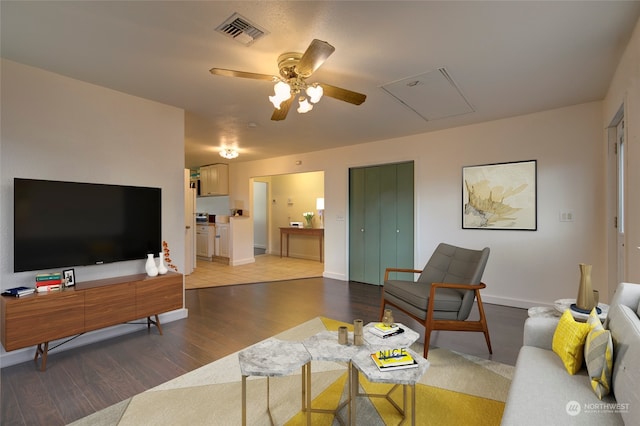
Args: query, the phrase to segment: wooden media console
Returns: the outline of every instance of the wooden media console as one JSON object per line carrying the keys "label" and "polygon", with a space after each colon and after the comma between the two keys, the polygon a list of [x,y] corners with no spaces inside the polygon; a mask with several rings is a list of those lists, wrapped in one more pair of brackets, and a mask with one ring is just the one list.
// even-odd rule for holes
{"label": "wooden media console", "polygon": [[0,329],[2,345],[6,351],[10,351],[36,345],[35,361],[42,357],[41,370],[45,370],[50,341],[64,338],[146,317],[148,330],[153,323],[162,335],[162,330],[158,314],[183,308],[183,275],[175,272],[169,272],[165,275],[152,277],[142,274],[83,282],[59,291],[39,293],[18,298],[0,297]]}

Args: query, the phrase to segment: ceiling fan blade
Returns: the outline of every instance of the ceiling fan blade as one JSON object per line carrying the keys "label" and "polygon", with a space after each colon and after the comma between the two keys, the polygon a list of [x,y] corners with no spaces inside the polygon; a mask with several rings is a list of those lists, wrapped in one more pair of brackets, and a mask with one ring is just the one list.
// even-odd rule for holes
{"label": "ceiling fan blade", "polygon": [[299,75],[306,78],[316,71],[335,50],[335,48],[328,43],[317,39],[314,39],[304,53],[296,67],[298,74]]}
{"label": "ceiling fan blade", "polygon": [[281,103],[280,108],[281,109],[274,109],[274,111],[272,115],[271,120],[276,121],[280,121],[285,119],[287,115],[295,97],[296,96],[291,96],[289,99]]}
{"label": "ceiling fan blade", "polygon": [[233,70],[224,69],[218,68],[213,68],[209,70],[211,74],[232,77],[237,77],[254,79],[272,81],[276,81],[277,77],[270,75],[255,73]]}
{"label": "ceiling fan blade", "polygon": [[353,104],[358,105],[362,104],[366,99],[366,95],[356,92],[334,86],[323,83],[318,83],[323,89],[323,95],[331,97],[340,100]]}

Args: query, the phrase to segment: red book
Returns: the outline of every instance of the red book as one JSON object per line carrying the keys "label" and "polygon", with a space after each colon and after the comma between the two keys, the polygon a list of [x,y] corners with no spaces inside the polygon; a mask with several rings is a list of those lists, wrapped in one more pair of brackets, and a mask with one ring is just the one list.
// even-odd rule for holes
{"label": "red book", "polygon": [[62,284],[64,280],[60,279],[56,279],[58,280],[37,281],[36,282],[36,287],[46,286]]}

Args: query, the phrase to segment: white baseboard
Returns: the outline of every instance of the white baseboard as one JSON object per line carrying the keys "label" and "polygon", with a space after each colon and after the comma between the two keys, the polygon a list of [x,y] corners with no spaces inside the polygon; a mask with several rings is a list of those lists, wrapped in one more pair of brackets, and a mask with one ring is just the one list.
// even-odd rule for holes
{"label": "white baseboard", "polygon": [[483,303],[495,304],[497,305],[527,309],[536,306],[543,306],[552,307],[553,305],[546,302],[539,302],[528,300],[521,299],[509,298],[498,296],[486,295],[481,292],[481,295]]}
{"label": "white baseboard", "polygon": [[342,281],[348,281],[347,277],[343,274],[339,274],[330,272],[324,271],[322,275],[325,278],[329,278]]}
{"label": "white baseboard", "polygon": [[[90,332],[82,335],[70,341],[69,338],[56,340],[49,343],[50,348],[68,340],[68,342],[55,349],[55,352],[63,351],[115,337],[133,332],[147,327],[146,322],[141,320],[139,324],[122,324]],[[0,353],[0,366],[5,367],[33,360],[35,352],[35,346],[6,352],[3,347]],[[181,319],[188,317],[188,309],[185,308],[158,315],[162,325]],[[50,353],[55,353],[51,350]]]}
{"label": "white baseboard", "polygon": [[250,257],[250,258],[230,260],[229,265],[234,266],[236,266],[248,264],[255,263],[255,257]]}

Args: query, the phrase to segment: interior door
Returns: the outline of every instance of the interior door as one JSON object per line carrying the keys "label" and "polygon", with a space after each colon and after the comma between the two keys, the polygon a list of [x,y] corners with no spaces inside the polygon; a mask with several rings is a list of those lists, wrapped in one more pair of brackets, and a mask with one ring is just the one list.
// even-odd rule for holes
{"label": "interior door", "polygon": [[184,213],[185,227],[185,257],[184,274],[188,275],[192,273],[196,266],[196,248],[195,227],[196,193],[196,187],[191,188],[190,174],[190,170],[185,168],[184,176],[185,186],[184,201],[185,215]]}
{"label": "interior door", "polygon": [[364,282],[364,268],[365,264],[364,259],[364,232],[365,190],[365,168],[355,168],[350,170],[349,189],[349,264],[349,279],[358,282]]}
{"label": "interior door", "polygon": [[412,268],[414,257],[414,189],[413,162],[350,169],[349,222],[349,280],[379,285],[383,283],[384,272],[387,267],[395,267]]}
{"label": "interior door", "polygon": [[268,247],[268,205],[267,201],[268,197],[268,185],[266,182],[254,181],[253,184],[253,215],[252,213],[254,224],[254,250],[255,254],[260,253],[264,253]]}
{"label": "interior door", "polygon": [[617,230],[617,283],[626,281],[625,264],[625,186],[626,178],[625,167],[626,161],[625,156],[626,148],[624,130],[624,117],[616,127],[617,159],[617,218],[616,222]]}
{"label": "interior door", "polygon": [[382,174],[382,167],[377,166],[365,168],[365,183],[364,239],[364,282],[374,284],[380,284],[380,260],[381,238],[381,213],[380,208],[381,204],[380,189]]}

